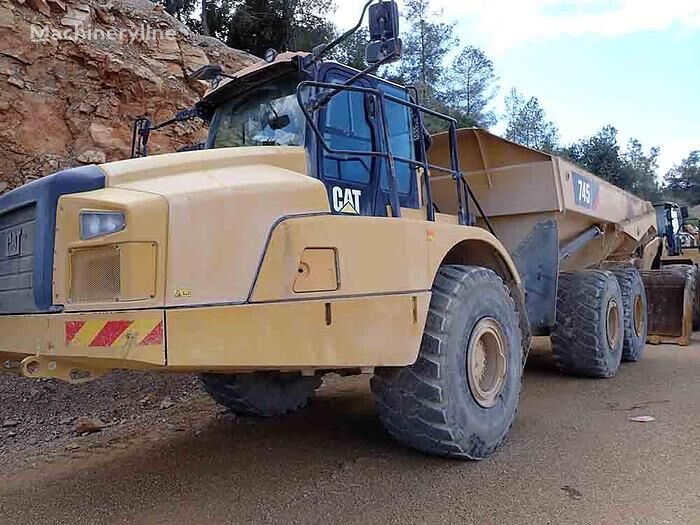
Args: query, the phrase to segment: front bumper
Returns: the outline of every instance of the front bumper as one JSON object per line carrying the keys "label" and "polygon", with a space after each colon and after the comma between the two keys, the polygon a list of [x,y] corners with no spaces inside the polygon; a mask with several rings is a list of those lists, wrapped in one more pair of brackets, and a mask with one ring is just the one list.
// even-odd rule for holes
{"label": "front bumper", "polygon": [[263,370],[289,370],[306,371],[385,366],[403,366],[413,363],[417,357],[430,299],[430,291],[387,295],[252,304],[92,313],[67,313],[0,316],[0,360],[24,358],[23,372],[29,376],[66,377],[49,373],[28,373],[29,358],[35,366],[99,371],[113,369],[161,369],[198,372],[211,371],[229,372]]}
{"label": "front bumper", "polygon": [[23,358],[28,356],[41,357],[48,363],[59,360],[67,359],[78,364],[88,359],[105,368],[148,368],[166,365],[164,324],[165,316],[163,310],[146,310],[142,311],[58,314],[0,315],[0,360]]}

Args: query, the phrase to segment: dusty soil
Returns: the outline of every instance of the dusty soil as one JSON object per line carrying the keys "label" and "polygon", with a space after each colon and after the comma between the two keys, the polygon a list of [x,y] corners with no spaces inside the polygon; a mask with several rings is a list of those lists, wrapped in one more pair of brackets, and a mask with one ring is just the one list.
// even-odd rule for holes
{"label": "dusty soil", "polygon": [[[275,420],[238,419],[222,412],[186,378],[127,377],[122,374],[75,389],[73,393],[91,401],[91,413],[127,421],[88,436],[70,436],[70,430],[50,442],[28,448],[24,437],[2,444],[5,453],[0,470],[0,514],[2,523],[168,523],[462,523],[699,524],[700,516],[700,338],[691,347],[651,346],[641,363],[624,365],[615,379],[595,381],[560,376],[546,350],[533,352],[525,373],[521,410],[509,441],[493,458],[480,462],[447,461],[406,450],[387,437],[377,419],[365,377],[327,381],[308,410]],[[43,398],[51,391],[45,390],[36,401],[18,409],[28,418],[46,419],[43,407],[55,407],[57,419],[63,402],[72,416],[83,410],[80,402],[65,398],[57,404]],[[157,400],[144,409],[137,401],[151,391],[157,399],[166,394],[178,401],[171,408],[161,410]],[[652,423],[637,423],[629,418],[642,415],[654,416]]]}
{"label": "dusty soil", "polygon": [[145,372],[126,372],[118,371],[86,385],[71,385],[61,381],[48,379],[28,380],[7,372],[0,375],[0,467],[21,452],[30,450],[34,453],[64,444],[79,436],[78,425],[81,419],[98,420],[106,426],[105,430],[130,423],[141,425],[160,417],[162,413],[185,401],[203,396],[197,377],[186,375],[156,374]]}

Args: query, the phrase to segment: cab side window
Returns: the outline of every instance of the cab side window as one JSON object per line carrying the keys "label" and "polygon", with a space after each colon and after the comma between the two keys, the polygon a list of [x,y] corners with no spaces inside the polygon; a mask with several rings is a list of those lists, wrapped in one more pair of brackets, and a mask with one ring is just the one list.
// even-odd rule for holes
{"label": "cab side window", "polygon": [[[325,111],[322,124],[323,137],[331,149],[358,152],[358,156],[348,155],[338,156],[323,152],[323,170],[326,177],[333,178],[346,182],[365,184],[370,182],[371,174],[372,158],[360,153],[374,151],[374,142],[371,124],[368,120],[366,112],[365,97],[362,92],[342,91],[332,98]],[[329,81],[333,82],[342,83],[344,79],[332,76]]]}
{"label": "cab side window", "polygon": [[[400,157],[415,160],[414,142],[413,140],[411,112],[409,108],[398,103],[386,100],[386,117],[391,138],[391,148],[394,155]],[[400,194],[407,194],[411,192],[412,179],[414,175],[414,168],[406,162],[397,161],[395,161],[398,184],[398,190]],[[406,98],[406,93],[393,86],[387,86],[384,91],[397,97]],[[382,179],[382,189],[389,191],[388,170],[383,170]]]}

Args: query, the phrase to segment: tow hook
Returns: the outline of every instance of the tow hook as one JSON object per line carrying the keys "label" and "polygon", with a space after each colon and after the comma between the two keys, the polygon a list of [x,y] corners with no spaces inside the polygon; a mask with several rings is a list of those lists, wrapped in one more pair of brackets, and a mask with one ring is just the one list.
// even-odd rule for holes
{"label": "tow hook", "polygon": [[19,371],[22,376],[29,378],[48,378],[59,379],[74,384],[86,383],[100,377],[110,370],[104,369],[97,369],[93,368],[87,369],[75,362],[68,360],[59,360],[44,356],[30,356],[22,360],[19,367]]}

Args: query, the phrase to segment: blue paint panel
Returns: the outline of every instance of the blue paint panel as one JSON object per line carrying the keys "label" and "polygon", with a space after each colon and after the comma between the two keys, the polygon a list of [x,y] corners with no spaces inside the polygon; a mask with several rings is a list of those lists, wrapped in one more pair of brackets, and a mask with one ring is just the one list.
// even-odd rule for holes
{"label": "blue paint panel", "polygon": [[33,231],[33,269],[32,274],[33,308],[17,305],[18,311],[12,311],[11,305],[5,305],[0,313],[15,313],[50,311],[53,305],[52,294],[53,260],[57,205],[59,197],[63,195],[89,191],[105,188],[105,174],[95,165],[91,165],[62,171],[31,182],[0,197],[0,222],[12,212],[24,208],[35,209]]}
{"label": "blue paint panel", "polygon": [[594,210],[598,208],[599,190],[599,183],[590,177],[580,174],[576,172],[572,172],[572,179],[574,199],[576,204],[581,207]]}

